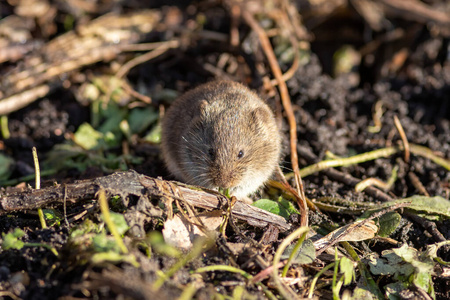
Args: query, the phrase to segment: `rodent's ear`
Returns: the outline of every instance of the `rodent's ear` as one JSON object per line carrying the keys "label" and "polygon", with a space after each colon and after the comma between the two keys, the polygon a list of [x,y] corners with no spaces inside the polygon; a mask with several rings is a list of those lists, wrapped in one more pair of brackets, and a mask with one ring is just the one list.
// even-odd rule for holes
{"label": "rodent's ear", "polygon": [[261,107],[258,107],[251,112],[251,118],[254,122],[254,124],[258,124],[260,125],[269,122],[272,117],[271,113],[267,110]]}
{"label": "rodent's ear", "polygon": [[199,108],[200,114],[203,114],[201,115],[205,114],[206,110],[206,109],[209,104],[206,100],[201,100],[199,103]]}

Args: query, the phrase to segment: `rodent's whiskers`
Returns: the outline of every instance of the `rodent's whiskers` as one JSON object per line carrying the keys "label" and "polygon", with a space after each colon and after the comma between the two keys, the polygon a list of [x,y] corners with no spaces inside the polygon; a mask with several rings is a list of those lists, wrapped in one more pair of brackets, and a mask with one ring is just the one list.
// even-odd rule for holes
{"label": "rodent's whiskers", "polygon": [[189,150],[191,154],[196,154],[191,157],[196,159],[199,161],[203,161],[207,164],[211,164],[211,160],[205,151],[204,151],[198,146],[203,144],[204,146],[205,142],[199,135],[192,133],[194,132],[188,132],[189,136],[188,137],[182,136],[182,138],[186,143],[186,150]]}
{"label": "rodent's whiskers", "polygon": [[280,167],[282,171],[286,171],[293,172],[293,169],[291,168],[280,165],[279,167]]}

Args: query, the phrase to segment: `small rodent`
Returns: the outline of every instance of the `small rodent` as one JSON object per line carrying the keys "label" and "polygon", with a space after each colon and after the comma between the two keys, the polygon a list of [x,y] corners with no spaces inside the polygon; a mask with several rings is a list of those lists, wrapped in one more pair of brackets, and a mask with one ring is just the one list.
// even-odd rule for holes
{"label": "small rodent", "polygon": [[231,81],[214,81],[199,86],[178,98],[167,111],[162,124],[162,154],[169,171],[177,178],[187,183],[213,189],[219,188],[230,189],[230,194],[242,199],[254,192],[270,177],[279,163],[280,151],[280,134],[273,113],[267,104],[256,94],[242,84]]}

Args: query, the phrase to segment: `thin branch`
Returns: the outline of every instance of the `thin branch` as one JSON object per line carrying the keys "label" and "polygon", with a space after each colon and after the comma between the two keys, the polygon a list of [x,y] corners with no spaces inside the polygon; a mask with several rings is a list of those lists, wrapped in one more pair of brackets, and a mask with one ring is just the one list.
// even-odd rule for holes
{"label": "thin branch", "polygon": [[129,61],[122,66],[116,74],[117,78],[123,78],[130,70],[138,65],[157,57],[161,55],[171,48],[175,48],[179,46],[180,44],[178,40],[174,40],[163,43],[152,51],[137,57]]}
{"label": "thin branch", "polygon": [[395,114],[394,118],[394,122],[397,129],[399,133],[403,144],[404,150],[404,159],[407,164],[409,161],[410,156],[409,143],[407,139],[406,135],[402,126],[397,116]]}
{"label": "thin branch", "polygon": [[279,84],[279,89],[282,103],[286,113],[289,125],[291,157],[291,162],[295,176],[295,180],[301,201],[299,204],[302,211],[301,220],[301,226],[308,226],[308,209],[305,198],[302,182],[299,173],[298,158],[296,149],[297,145],[297,129],[295,117],[286,84],[283,80],[283,76],[272,47],[269,40],[268,36],[249,11],[244,8],[242,11],[242,15],[244,19],[248,24],[258,35],[261,46],[266,56],[273,73]]}

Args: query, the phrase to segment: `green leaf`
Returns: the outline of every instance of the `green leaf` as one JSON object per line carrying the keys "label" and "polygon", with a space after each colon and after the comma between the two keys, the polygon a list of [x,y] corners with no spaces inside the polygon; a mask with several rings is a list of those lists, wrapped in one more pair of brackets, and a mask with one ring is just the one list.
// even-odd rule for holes
{"label": "green leaf", "polygon": [[358,267],[360,274],[359,278],[356,284],[356,287],[354,291],[351,300],[361,300],[384,299],[384,295],[379,288],[378,284],[373,280],[368,271],[365,264],[359,264]]}
{"label": "green leaf", "polygon": [[181,257],[182,252],[181,254],[180,250],[166,243],[162,234],[158,231],[153,231],[148,234],[146,239],[148,242],[157,253],[171,257],[177,258]]}
{"label": "green leaf", "polygon": [[59,144],[54,146],[52,150],[47,153],[47,157],[43,164],[46,168],[53,168],[57,170],[60,170],[66,167],[68,163],[76,160],[80,160],[86,156],[86,151],[79,146],[72,144]]}
{"label": "green leaf", "polygon": [[24,247],[25,243],[18,239],[25,235],[24,231],[18,228],[17,228],[11,233],[6,234],[2,234],[3,238],[3,241],[2,246],[3,250],[14,249],[20,250]]}
{"label": "green leaf", "polygon": [[402,203],[408,203],[408,205],[404,208],[420,216],[430,220],[442,220],[450,218],[450,200],[445,199],[439,196],[432,197],[420,196],[413,196],[413,197],[395,200],[394,201],[386,202],[379,206],[375,209],[371,209],[365,212],[360,218],[366,218],[376,212],[388,207],[392,207],[394,205]]}
{"label": "green leaf", "polygon": [[291,214],[299,214],[300,216],[300,212],[297,210],[292,202],[281,197],[279,197],[277,201],[289,212],[289,216]]}
{"label": "green leaf", "polygon": [[93,128],[92,128],[90,124],[86,123],[83,123],[78,129],[74,135],[74,141],[80,146],[87,150],[90,150],[95,149],[99,147],[100,143],[99,141],[103,138],[103,134],[97,131]]}
{"label": "green leaf", "polygon": [[126,108],[122,108],[117,104],[113,102],[109,102],[105,110],[102,105],[100,111],[100,116],[104,119],[103,123],[99,126],[98,131],[104,134],[110,132],[114,134],[121,133],[120,126],[120,122],[126,118],[127,110]]}
{"label": "green leaf", "polygon": [[[316,257],[316,254],[313,242],[308,239],[304,241],[292,262],[294,263],[301,264],[309,264],[313,262]],[[288,259],[290,256],[296,244],[292,244],[287,247],[286,248],[281,257],[283,259]]]}
{"label": "green leaf", "polygon": [[150,125],[158,120],[159,116],[158,112],[152,107],[149,106],[143,109],[141,108],[136,108],[132,110],[129,114],[128,118],[128,122],[132,133],[137,134],[141,133],[147,129]]}
{"label": "green leaf", "polygon": [[53,209],[43,209],[44,216],[46,220],[50,221],[50,226],[57,225],[59,225],[63,218],[61,214],[57,211]]}
{"label": "green leaf", "polygon": [[120,235],[124,235],[129,229],[129,227],[123,215],[118,213],[112,212],[111,210],[110,215],[112,220],[117,230]]}
{"label": "green leaf", "polygon": [[379,228],[378,235],[381,237],[388,237],[391,233],[395,231],[395,229],[399,226],[402,216],[396,212],[388,212],[380,217],[379,220],[379,225],[378,223]]}
{"label": "green leaf", "polygon": [[420,196],[415,196],[402,200],[405,202],[411,201],[411,204],[407,208],[414,211],[419,215],[430,220],[442,220],[446,218],[450,218],[450,200],[445,199],[439,196],[432,197]]}
{"label": "green leaf", "polygon": [[378,299],[375,294],[374,294],[370,291],[367,289],[359,287],[356,287],[353,292],[353,294],[351,298],[349,299],[354,300],[367,300]]}
{"label": "green leaf", "polygon": [[346,257],[342,257],[339,262],[340,272],[343,273],[344,277],[344,285],[349,285],[356,277],[354,265],[352,261]]}
{"label": "green leaf", "polygon": [[101,233],[96,235],[92,238],[94,250],[96,252],[115,252],[119,253],[120,252],[120,248],[112,237],[105,234],[105,233]]}
{"label": "green leaf", "polygon": [[120,132],[113,132],[109,131],[104,134],[104,141],[108,148],[110,148],[118,145],[122,139],[122,133]]}
{"label": "green leaf", "polygon": [[158,123],[157,125],[153,127],[151,131],[144,137],[144,140],[149,142],[157,144],[161,142],[161,133],[162,129],[161,124]]}
{"label": "green leaf", "polygon": [[88,219],[85,219],[82,224],[79,225],[72,228],[70,234],[69,239],[74,239],[78,237],[82,237],[90,233],[94,233],[96,234],[102,232],[102,228],[104,228],[105,227],[100,227],[99,225]]}
{"label": "green leaf", "polygon": [[376,258],[373,256],[369,258],[369,263],[370,269],[372,274],[377,275],[393,275],[395,279],[399,279],[402,280],[410,276],[414,272],[414,268],[409,264],[404,264],[403,259],[393,252],[393,250],[386,250],[382,252],[382,258]]}
{"label": "green leaf", "polygon": [[412,278],[412,283],[417,287],[419,287],[429,293],[432,291],[432,280],[431,275],[434,268],[434,261],[428,256],[422,254],[419,258],[419,254],[416,249],[409,247],[405,243],[401,248],[391,249],[406,262],[407,262],[414,267],[414,275]]}
{"label": "green leaf", "polygon": [[426,255],[443,265],[448,266],[450,266],[450,262],[445,261],[440,258],[437,254],[438,249],[443,246],[446,245],[450,245],[450,241],[442,241],[444,242],[435,243],[437,244],[428,245],[424,255]]}
{"label": "green leaf", "polygon": [[[393,275],[394,279],[402,283],[402,285],[408,286],[411,284],[422,289],[428,293],[434,298],[434,292],[431,275],[435,264],[428,252],[420,253],[415,249],[404,244],[402,247],[389,250],[382,251],[382,258],[375,259],[377,258],[371,257],[369,263],[371,272],[376,275]],[[392,287],[395,296],[395,294],[396,285]],[[390,293],[386,290],[388,295]]]}
{"label": "green leaf", "polygon": [[408,290],[408,285],[403,282],[394,282],[396,283],[391,283],[386,285],[385,287],[386,293],[387,298],[391,300],[400,300],[405,298],[403,297],[401,297],[401,292],[404,292]]}
{"label": "green leaf", "polygon": [[91,115],[92,113],[91,119],[94,126],[98,131],[98,133],[102,134],[102,139],[98,138],[99,144],[104,146],[113,147],[119,145],[122,139],[123,135],[122,131],[120,127],[121,121],[125,119],[128,111],[126,107],[120,107],[116,102],[110,101],[106,104],[102,101],[94,101],[92,104]]}
{"label": "green leaf", "polygon": [[254,206],[272,213],[283,217],[288,220],[290,214],[288,210],[280,203],[272,200],[266,199],[261,199],[251,204]]}
{"label": "green leaf", "polygon": [[12,167],[14,163],[14,160],[11,158],[1,153],[0,154],[0,181],[8,179],[12,172]]}

